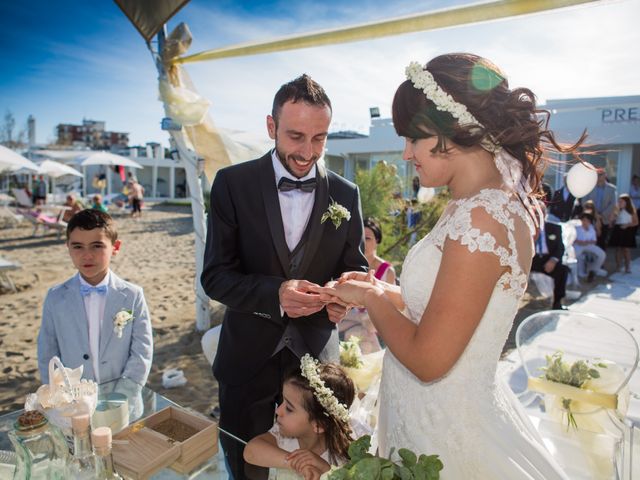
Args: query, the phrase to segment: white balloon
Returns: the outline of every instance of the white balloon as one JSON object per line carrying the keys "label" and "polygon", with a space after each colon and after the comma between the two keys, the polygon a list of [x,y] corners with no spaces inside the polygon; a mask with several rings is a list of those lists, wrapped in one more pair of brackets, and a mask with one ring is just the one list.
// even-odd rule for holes
{"label": "white balloon", "polygon": [[417,195],[417,199],[419,203],[426,203],[432,199],[435,195],[435,190],[432,188],[423,187],[421,186],[418,191]]}
{"label": "white balloon", "polygon": [[567,172],[566,183],[568,189],[574,197],[581,198],[590,193],[594,188],[597,182],[597,169],[588,163],[577,163]]}

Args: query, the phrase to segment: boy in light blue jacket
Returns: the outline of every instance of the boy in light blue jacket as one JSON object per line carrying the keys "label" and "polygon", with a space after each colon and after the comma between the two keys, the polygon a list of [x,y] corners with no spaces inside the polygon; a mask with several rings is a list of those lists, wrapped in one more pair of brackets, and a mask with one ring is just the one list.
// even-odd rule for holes
{"label": "boy in light blue jacket", "polygon": [[121,279],[110,270],[111,257],[118,253],[121,245],[114,222],[108,214],[94,209],[79,211],[67,225],[67,247],[72,261],[78,273],[63,283],[55,286],[49,290],[44,302],[41,326],[38,337],[38,362],[42,384],[49,382],[48,364],[52,356],[58,356],[66,368],[84,367],[83,377],[102,384],[125,376],[141,385],[145,384],[150,371],[153,353],[152,328],[148,310],[141,287]]}

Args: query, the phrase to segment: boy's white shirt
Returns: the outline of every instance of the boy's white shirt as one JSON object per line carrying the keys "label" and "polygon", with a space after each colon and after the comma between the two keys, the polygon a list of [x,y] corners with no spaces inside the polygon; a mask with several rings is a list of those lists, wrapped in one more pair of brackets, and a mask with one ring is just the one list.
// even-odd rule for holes
{"label": "boy's white shirt", "polygon": [[[109,270],[102,281],[98,283],[95,287],[107,286],[107,294],[101,295],[94,291],[83,297],[86,315],[88,322],[89,339],[90,353],[95,377],[98,384],[100,383],[99,360],[100,330],[104,320],[104,313],[108,291],[111,271]],[[86,281],[79,273],[77,274],[80,284],[89,287],[94,287]]]}

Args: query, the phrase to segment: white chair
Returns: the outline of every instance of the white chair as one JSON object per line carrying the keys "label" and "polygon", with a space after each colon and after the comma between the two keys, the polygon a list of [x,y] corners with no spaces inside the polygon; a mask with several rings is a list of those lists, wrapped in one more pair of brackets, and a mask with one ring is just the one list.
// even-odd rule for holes
{"label": "white chair", "polygon": [[[640,472],[633,464],[633,451],[640,449],[640,435],[633,419],[626,416],[629,397],[628,384],[638,365],[639,352],[637,343],[629,331],[617,323],[603,317],[586,313],[552,310],[537,313],[526,318],[519,326],[516,333],[516,342],[522,365],[527,376],[527,389],[520,393],[519,397],[548,449],[572,479],[631,479],[634,468],[636,475]],[[541,378],[548,357],[559,351],[563,353],[563,360],[570,364],[578,360],[596,362],[611,361],[606,379],[602,376],[601,381],[609,380],[607,387],[587,389],[568,386]],[[575,407],[573,413],[578,428],[567,427],[567,412],[562,409],[562,399],[570,399]]]}

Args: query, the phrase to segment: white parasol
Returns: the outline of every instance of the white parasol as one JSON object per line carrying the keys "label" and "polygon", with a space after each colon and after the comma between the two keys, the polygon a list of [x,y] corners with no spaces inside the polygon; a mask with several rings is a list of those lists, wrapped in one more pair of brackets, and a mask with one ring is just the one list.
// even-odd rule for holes
{"label": "white parasol", "polygon": [[0,146],[0,171],[7,170],[17,170],[23,168],[25,168],[29,170],[38,171],[38,166],[34,163],[21,155],[10,149],[1,145]]}

